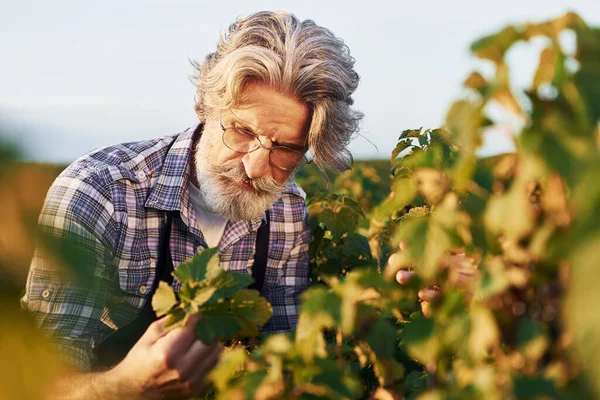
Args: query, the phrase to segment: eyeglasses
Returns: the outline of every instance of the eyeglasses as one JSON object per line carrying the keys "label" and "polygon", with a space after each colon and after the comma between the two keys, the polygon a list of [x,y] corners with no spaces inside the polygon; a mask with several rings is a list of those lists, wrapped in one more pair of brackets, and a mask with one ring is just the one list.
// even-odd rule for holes
{"label": "eyeglasses", "polygon": [[234,151],[240,153],[250,153],[262,147],[269,150],[269,161],[271,165],[286,171],[291,171],[299,169],[312,162],[306,155],[306,152],[299,151],[286,146],[278,145],[271,147],[265,146],[257,135],[250,131],[242,128],[234,127],[224,127],[220,119],[220,126],[223,131],[222,140],[226,147]]}

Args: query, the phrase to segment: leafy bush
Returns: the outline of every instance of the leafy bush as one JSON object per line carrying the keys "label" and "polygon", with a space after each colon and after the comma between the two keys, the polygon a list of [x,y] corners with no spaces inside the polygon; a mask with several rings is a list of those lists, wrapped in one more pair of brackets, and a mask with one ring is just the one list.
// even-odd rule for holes
{"label": "leafy bush", "polygon": [[[598,154],[600,109],[600,30],[588,27],[578,16],[572,13],[545,23],[510,26],[471,45],[473,53],[493,68],[493,76],[475,72],[467,77],[463,95],[450,107],[444,129],[416,129],[403,131],[392,154],[390,193],[384,198],[358,193],[354,183],[363,179],[362,189],[373,179],[372,171],[351,178],[347,186],[337,181],[333,184],[346,189],[342,193],[312,198],[309,205],[314,238],[310,251],[313,286],[305,294],[295,332],[232,342],[212,376],[214,387],[210,396],[222,399],[249,398],[421,398],[563,398],[599,394],[597,358],[599,350],[597,307],[600,302],[595,293],[600,276],[595,267],[600,257],[600,158]],[[515,44],[534,41],[545,44],[531,86],[522,91],[512,86],[505,56]],[[484,132],[512,129],[517,152],[486,159],[476,157]],[[439,295],[430,302],[418,303],[416,294],[421,287],[439,287]],[[417,277],[403,286],[395,281],[396,271],[413,267]],[[244,324],[239,323],[216,338],[243,338]],[[475,278],[468,287],[461,287],[455,275],[467,269]],[[168,310],[196,311],[197,307],[174,303],[172,298]],[[576,38],[576,50],[570,53],[564,43],[570,34]],[[186,278],[190,287],[216,287]],[[494,120],[494,110],[502,110],[506,118]],[[222,308],[222,315],[233,313],[234,305]],[[248,295],[247,308],[260,299]],[[235,301],[233,294],[215,302]],[[394,263],[387,261],[395,253]]]}

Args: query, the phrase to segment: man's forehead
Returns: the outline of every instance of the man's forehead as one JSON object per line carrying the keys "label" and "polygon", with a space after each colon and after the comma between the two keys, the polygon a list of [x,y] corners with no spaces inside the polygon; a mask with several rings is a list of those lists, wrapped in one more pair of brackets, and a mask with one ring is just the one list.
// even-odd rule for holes
{"label": "man's forehead", "polygon": [[252,82],[245,85],[241,95],[229,110],[228,117],[244,124],[258,133],[279,134],[284,135],[286,141],[292,141],[296,143],[304,143],[311,117],[310,107],[296,96],[290,95],[266,84]]}
{"label": "man's forehead", "polygon": [[230,109],[229,112],[223,115],[223,121],[226,123],[236,123],[256,134],[271,136],[271,139],[275,139],[279,142],[301,146],[305,145],[309,125],[308,123],[304,126],[300,128],[295,124],[294,118],[287,118],[283,116],[277,116],[256,113],[250,108],[244,109]]}
{"label": "man's forehead", "polygon": [[223,116],[236,121],[241,122],[261,130],[263,125],[290,125],[298,122],[298,116],[288,113],[273,112],[272,108],[261,105],[254,107],[247,105],[239,107],[235,106],[229,109]]}

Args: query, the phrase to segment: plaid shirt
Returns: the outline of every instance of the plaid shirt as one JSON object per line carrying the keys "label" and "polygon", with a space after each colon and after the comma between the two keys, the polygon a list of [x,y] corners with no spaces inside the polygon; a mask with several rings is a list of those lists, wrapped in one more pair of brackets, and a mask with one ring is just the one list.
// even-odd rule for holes
{"label": "plaid shirt", "polygon": [[[177,135],[113,146],[94,151],[78,159],[58,176],[50,189],[38,221],[41,232],[83,245],[93,255],[81,268],[89,283],[81,285],[65,275],[41,245],[35,250],[22,303],[23,307],[33,313],[42,329],[53,336],[55,342],[68,361],[84,370],[90,370],[96,360],[91,350],[115,330],[133,320],[150,297],[159,249],[159,235],[165,224],[167,210],[179,210],[181,218],[174,219],[171,231],[170,248],[174,267],[206,247],[189,198],[188,188],[194,128]],[[262,294],[272,305],[274,314],[263,330],[271,332],[292,329],[297,323],[299,296],[309,285],[308,274],[310,233],[304,192],[292,182],[270,209],[270,234],[267,266]],[[249,221],[228,221],[219,249],[221,267],[251,275],[257,232],[265,215]],[[179,291],[181,284],[175,280],[174,289]]]}

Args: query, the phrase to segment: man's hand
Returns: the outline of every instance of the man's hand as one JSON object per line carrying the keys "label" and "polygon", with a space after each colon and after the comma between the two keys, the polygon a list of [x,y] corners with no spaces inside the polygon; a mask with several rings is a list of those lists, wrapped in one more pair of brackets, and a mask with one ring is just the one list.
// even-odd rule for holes
{"label": "man's hand", "polygon": [[[480,260],[477,255],[466,254],[463,249],[457,249],[445,255],[441,261],[441,267],[449,269],[448,282],[450,286],[455,287],[461,290],[465,293],[467,304],[469,304],[474,292],[475,286],[481,274],[477,268]],[[400,268],[395,275],[396,280],[401,284],[407,283],[417,272],[407,269],[414,267],[410,265],[404,265],[402,254],[407,250],[407,244],[401,241],[398,251],[390,256],[388,261],[388,265],[395,269]],[[439,286],[435,285],[430,287],[420,289],[418,295],[424,314],[429,315],[429,303],[438,296],[440,290]]]}
{"label": "man's hand", "polygon": [[127,398],[154,399],[175,399],[186,398],[201,394],[209,386],[206,377],[218,361],[219,355],[223,347],[219,342],[209,345],[204,344],[196,339],[194,328],[200,317],[195,315],[190,317],[185,326],[166,331],[164,327],[165,318],[154,322],[126,356],[124,360],[109,372]]}

